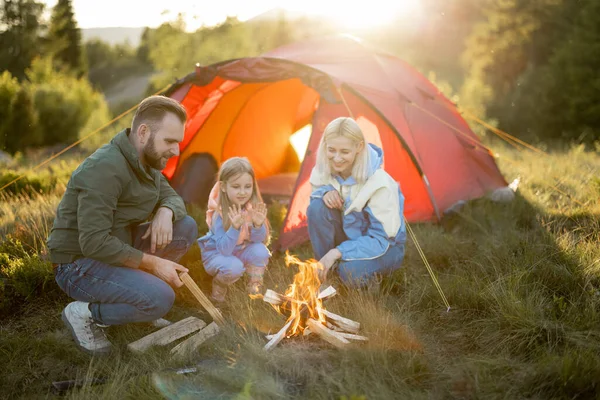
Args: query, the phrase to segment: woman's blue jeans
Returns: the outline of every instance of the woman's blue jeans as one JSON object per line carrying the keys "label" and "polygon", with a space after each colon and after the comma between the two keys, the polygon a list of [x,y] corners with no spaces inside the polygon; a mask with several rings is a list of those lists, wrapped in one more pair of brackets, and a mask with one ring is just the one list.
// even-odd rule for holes
{"label": "woman's blue jeans", "polygon": [[[330,209],[324,203],[322,198],[312,198],[307,211],[308,232],[316,259],[320,260],[326,253],[348,239],[343,229],[342,212],[337,209]],[[393,245],[381,256],[373,259],[341,260],[338,265],[337,272],[340,278],[347,286],[364,286],[369,280],[377,275],[388,274],[401,267],[405,252],[405,247],[403,243]]]}

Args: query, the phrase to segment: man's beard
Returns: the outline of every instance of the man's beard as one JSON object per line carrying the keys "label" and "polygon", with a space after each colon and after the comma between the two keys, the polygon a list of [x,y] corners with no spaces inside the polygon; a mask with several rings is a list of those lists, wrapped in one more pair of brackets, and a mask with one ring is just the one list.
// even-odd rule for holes
{"label": "man's beard", "polygon": [[151,134],[143,150],[144,152],[144,156],[146,164],[152,168],[159,170],[162,170],[165,166],[162,162],[162,156],[156,151],[154,139],[154,134]]}

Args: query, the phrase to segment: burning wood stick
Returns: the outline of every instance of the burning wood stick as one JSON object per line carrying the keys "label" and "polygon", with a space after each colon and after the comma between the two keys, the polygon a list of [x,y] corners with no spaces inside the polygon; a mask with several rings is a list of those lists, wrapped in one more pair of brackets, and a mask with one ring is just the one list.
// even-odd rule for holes
{"label": "burning wood stick", "polygon": [[326,341],[339,348],[344,348],[351,343],[345,338],[338,333],[331,330],[322,325],[320,322],[311,318],[307,320],[307,325],[311,332],[318,335]]}
{"label": "burning wood stick", "polygon": [[264,350],[269,350],[274,347],[286,336],[287,332],[290,327],[292,323],[291,319],[289,322],[285,324],[283,328],[277,333],[273,335],[269,342],[264,346]]}
{"label": "burning wood stick", "polygon": [[320,308],[319,311],[330,321],[344,330],[351,333],[358,333],[360,327],[360,323],[340,316],[324,309]]}
{"label": "burning wood stick", "polygon": [[199,347],[207,340],[219,333],[220,330],[217,324],[213,321],[207,326],[199,332],[195,334],[189,338],[183,341],[173,348],[170,353],[176,357],[181,357],[195,350]]}
{"label": "burning wood stick", "polygon": [[200,303],[208,312],[216,323],[222,326],[226,323],[220,311],[214,306],[189,275],[188,273],[184,272],[178,275],[185,285],[192,293]]}
{"label": "burning wood stick", "polygon": [[[263,297],[263,300],[273,305],[280,305],[286,302],[294,302],[298,303],[298,301],[294,299],[276,292],[270,289],[267,289]],[[331,286],[327,287],[327,288],[320,292],[317,298],[323,300],[327,299],[333,296],[337,293],[336,289]]]}
{"label": "burning wood stick", "polygon": [[336,289],[332,286],[328,286],[327,288],[320,292],[317,298],[320,299],[325,299],[329,298],[333,296],[337,293]]}
{"label": "burning wood stick", "polygon": [[299,302],[296,300],[291,298],[284,295],[278,293],[270,289],[267,289],[263,297],[263,300],[273,305],[280,305],[287,302]]}
{"label": "burning wood stick", "polygon": [[128,348],[132,351],[143,352],[152,346],[157,345],[166,345],[189,334],[205,327],[207,323],[195,317],[189,317],[154,332],[132,343],[128,344]]}

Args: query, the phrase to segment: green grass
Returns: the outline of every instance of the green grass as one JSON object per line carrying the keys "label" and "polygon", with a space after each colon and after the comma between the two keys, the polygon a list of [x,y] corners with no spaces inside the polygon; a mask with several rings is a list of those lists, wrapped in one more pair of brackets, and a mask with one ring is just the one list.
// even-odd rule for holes
{"label": "green grass", "polygon": [[[412,228],[452,308],[447,311],[411,239],[402,270],[385,279],[379,291],[346,289],[327,302],[327,308],[361,323],[361,333],[371,340],[343,352],[314,337],[286,339],[270,352],[264,352],[265,334],[281,327],[285,319],[264,302],[247,298],[242,281],[233,288],[227,327],[183,361],[170,358],[169,348],[155,348],[143,355],[127,352],[126,344],[154,331],[149,325],[137,324],[107,329],[116,350],[110,357],[92,358],[77,350],[60,319],[60,311],[69,301],[52,280],[49,264],[44,259],[44,242],[65,181],[46,191],[26,191],[4,195],[0,202],[0,295],[0,332],[1,398],[51,398],[50,382],[78,378],[104,378],[106,383],[72,389],[65,397],[75,399],[115,398],[182,399],[433,399],[584,399],[600,397],[600,201],[600,156],[577,146],[545,156],[498,146],[498,164],[509,182],[518,177],[522,180],[514,202],[502,204],[480,199],[469,203],[461,213],[442,225],[412,224]],[[282,254],[275,254],[266,275],[266,287],[283,292],[291,282],[295,269],[285,266]],[[178,289],[175,307],[166,317],[175,321],[191,315],[210,320],[186,288]],[[202,269],[199,250],[194,246],[182,260],[203,290],[211,285]],[[283,206],[271,206],[269,216],[276,233],[286,212]],[[189,210],[199,223],[200,235],[206,231],[201,208]],[[312,256],[308,243],[291,251],[305,260]],[[192,365],[199,367],[195,374],[179,375],[169,370]],[[67,163],[55,176],[67,176],[74,164]]]}

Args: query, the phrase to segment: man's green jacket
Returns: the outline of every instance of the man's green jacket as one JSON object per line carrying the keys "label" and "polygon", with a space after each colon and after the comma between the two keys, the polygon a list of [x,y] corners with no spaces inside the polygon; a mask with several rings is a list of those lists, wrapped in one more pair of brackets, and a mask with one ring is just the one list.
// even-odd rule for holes
{"label": "man's green jacket", "polygon": [[72,262],[79,258],[91,258],[114,266],[139,267],[143,253],[132,246],[133,242],[132,232],[136,226],[149,220],[159,207],[167,207],[172,210],[174,222],[186,216],[186,210],[183,200],[174,190],[159,170],[143,168],[135,149],[129,140],[129,128],[114,136],[110,143],[103,146],[86,159],[73,173],[67,186],[66,191],[58,207],[57,214],[47,242],[52,263],[60,264]]}

